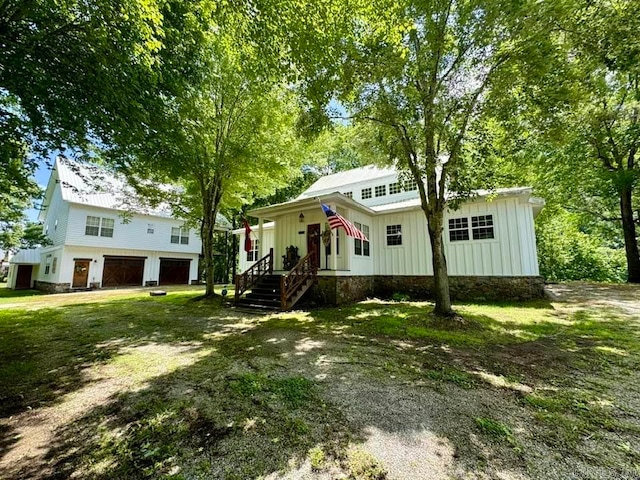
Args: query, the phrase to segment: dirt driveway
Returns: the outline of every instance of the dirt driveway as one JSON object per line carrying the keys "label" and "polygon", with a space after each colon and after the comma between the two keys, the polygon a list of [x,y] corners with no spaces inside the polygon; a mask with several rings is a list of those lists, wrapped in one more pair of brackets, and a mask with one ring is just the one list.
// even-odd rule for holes
{"label": "dirt driveway", "polygon": [[56,297],[54,304],[41,297],[0,311],[0,478],[86,478],[337,479],[605,479],[635,479],[640,477],[640,350],[640,291],[637,287],[574,284],[549,286],[551,300],[521,304],[464,304],[456,307],[470,323],[463,325],[444,325],[431,318],[429,302],[398,303],[374,300],[349,307],[259,316],[191,300],[198,290],[178,291],[164,298],[150,299],[147,292],[96,292],[81,302]]}

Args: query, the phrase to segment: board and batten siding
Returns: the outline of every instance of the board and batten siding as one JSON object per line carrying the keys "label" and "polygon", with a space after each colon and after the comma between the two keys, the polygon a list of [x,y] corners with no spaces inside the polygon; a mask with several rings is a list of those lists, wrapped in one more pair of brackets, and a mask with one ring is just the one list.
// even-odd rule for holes
{"label": "board and batten siding", "polygon": [[[520,203],[519,197],[498,198],[490,202],[465,203],[457,211],[447,211],[445,217],[445,225],[443,233],[448,271],[451,276],[522,276],[539,274],[537,260],[532,208],[528,203]],[[426,225],[426,219],[423,212],[418,210],[377,216],[372,243],[372,248],[375,253],[376,275],[432,275],[431,248]],[[495,239],[449,241],[448,219],[453,218],[467,217],[471,227],[471,216],[493,215],[494,231]],[[401,224],[402,238],[402,246],[386,246],[386,226]]]}
{"label": "board and batten siding", "polygon": [[101,283],[104,265],[104,256],[123,256],[146,257],[144,265],[143,279],[143,283],[151,281],[159,281],[160,258],[191,259],[190,266],[189,281],[198,280],[198,264],[199,258],[198,254],[178,253],[174,252],[125,249],[117,249],[105,248],[98,251],[94,248],[68,246],[64,248],[63,261],[59,266],[60,270],[60,275],[58,283],[71,283],[73,278],[74,259],[91,259],[89,270],[89,283]]}
{"label": "board and batten siding", "polygon": [[[69,218],[65,245],[99,247],[131,250],[134,245],[136,250],[159,251],[174,253],[184,253],[201,254],[201,241],[195,229],[191,228],[189,232],[189,241],[187,245],[171,243],[171,228],[183,226],[183,221],[167,218],[135,214],[125,223],[117,211],[113,210],[75,204],[71,204],[69,210]],[[114,230],[113,237],[92,236],[85,234],[86,220],[88,215],[104,218],[114,219]],[[153,233],[147,233],[149,224],[153,225]]]}
{"label": "board and batten siding", "polygon": [[[247,252],[244,251],[245,233],[238,234],[239,240],[239,254],[239,274],[245,271],[253,265],[256,261],[247,261]],[[274,248],[274,232],[272,227],[267,229],[263,229],[263,256],[268,254],[270,248]],[[253,230],[252,238],[257,239],[258,237],[258,229],[256,226]],[[276,255],[275,251],[273,255]],[[282,263],[280,258],[280,264]]]}

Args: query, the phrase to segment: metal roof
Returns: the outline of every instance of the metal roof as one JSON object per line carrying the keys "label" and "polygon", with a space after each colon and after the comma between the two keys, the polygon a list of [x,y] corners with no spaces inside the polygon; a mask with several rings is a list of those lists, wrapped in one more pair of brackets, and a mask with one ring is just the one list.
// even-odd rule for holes
{"label": "metal roof", "polygon": [[322,192],[327,193],[333,192],[347,185],[356,184],[382,178],[393,176],[397,173],[395,169],[391,167],[379,167],[371,164],[367,166],[340,172],[322,177],[309,187],[306,191],[301,194],[298,198],[307,198],[316,196]]}
{"label": "metal roof", "polygon": [[[133,187],[127,183],[123,176],[110,171],[105,168],[92,164],[82,164],[66,158],[58,157],[55,164],[55,169],[61,189],[62,198],[68,202],[115,210],[132,212],[140,214],[168,218],[175,218],[168,203],[164,203],[154,207],[149,206],[135,191]],[[217,228],[227,230],[231,228],[230,222],[222,215],[218,213],[216,221]],[[168,192],[176,187],[169,185],[161,185]]]}
{"label": "metal roof", "polygon": [[23,249],[18,251],[9,261],[9,263],[14,264],[40,264],[40,254],[41,250],[37,248],[33,249]]}

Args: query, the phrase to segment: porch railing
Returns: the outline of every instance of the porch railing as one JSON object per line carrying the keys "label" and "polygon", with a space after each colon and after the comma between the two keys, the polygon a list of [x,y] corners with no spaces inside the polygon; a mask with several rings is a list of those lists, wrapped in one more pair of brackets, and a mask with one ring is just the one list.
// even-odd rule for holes
{"label": "porch railing", "polygon": [[241,296],[264,276],[273,273],[273,248],[271,248],[268,254],[259,260],[252,266],[243,273],[236,275],[235,282],[235,300],[238,301]]}
{"label": "porch railing", "polygon": [[281,277],[281,309],[286,310],[290,309],[311,285],[313,280],[317,274],[317,260],[315,257],[315,252],[311,252],[304,257],[286,274]]}

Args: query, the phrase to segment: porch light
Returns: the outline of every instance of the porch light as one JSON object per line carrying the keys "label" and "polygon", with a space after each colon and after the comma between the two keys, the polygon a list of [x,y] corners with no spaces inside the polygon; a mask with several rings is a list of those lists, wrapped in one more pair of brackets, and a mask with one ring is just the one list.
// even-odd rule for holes
{"label": "porch light", "polygon": [[303,213],[300,213],[299,218],[299,222],[302,223],[304,222],[304,218],[305,218]]}

